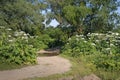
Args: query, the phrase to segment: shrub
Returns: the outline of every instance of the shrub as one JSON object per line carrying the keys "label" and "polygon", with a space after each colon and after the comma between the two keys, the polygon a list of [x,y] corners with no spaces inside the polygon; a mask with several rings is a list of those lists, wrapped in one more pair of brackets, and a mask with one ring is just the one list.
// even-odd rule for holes
{"label": "shrub", "polygon": [[0,36],[0,59],[2,63],[9,63],[24,64],[35,64],[36,62],[36,54],[35,47],[34,49],[31,45],[33,44],[28,44],[28,39],[30,39],[29,36],[31,35],[24,33],[26,32],[20,31],[16,31],[14,32],[10,29],[0,28],[0,33],[1,31]]}
{"label": "shrub", "polygon": [[96,33],[88,34],[87,37],[89,38],[85,39],[85,36],[81,35],[77,35],[73,37],[69,38],[68,42],[62,49],[62,53],[69,56],[74,57],[80,57],[81,55],[86,57],[87,56],[94,56],[90,59],[86,59],[87,62],[90,62],[96,65],[97,68],[104,68],[106,70],[120,70],[120,59],[117,57],[120,56],[120,37],[119,33],[114,33],[110,32],[105,34]]}
{"label": "shrub", "polygon": [[71,38],[69,38],[68,42],[63,48],[62,52],[67,55],[74,57],[79,57],[81,55],[87,55],[92,54],[96,52],[95,45],[90,42],[85,40],[86,39],[79,37],[75,37],[75,36]]}
{"label": "shrub", "polygon": [[32,64],[36,63],[36,56],[35,49],[32,47],[28,45],[26,45],[28,44],[24,42],[19,40],[20,41],[17,41],[11,44],[7,45],[3,45],[0,49],[0,58],[3,63],[9,63],[24,64],[31,64],[32,62]]}
{"label": "shrub", "polygon": [[48,45],[54,41],[55,40],[50,37],[48,36],[50,35],[44,34],[42,35],[36,36],[32,36],[28,41],[29,44],[32,44],[33,47],[37,49],[36,50],[44,49],[50,47]]}
{"label": "shrub", "polygon": [[95,64],[97,68],[102,68],[106,70],[113,71],[117,71],[115,70],[119,71],[120,69],[120,57],[119,59],[120,54],[112,55],[108,55],[104,54],[100,55],[102,54],[99,55],[95,57],[94,56],[93,63],[94,64]]}

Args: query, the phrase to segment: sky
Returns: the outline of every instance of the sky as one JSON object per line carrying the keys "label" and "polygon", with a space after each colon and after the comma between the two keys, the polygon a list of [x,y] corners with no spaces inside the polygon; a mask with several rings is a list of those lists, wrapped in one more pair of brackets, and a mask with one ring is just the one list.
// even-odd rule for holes
{"label": "sky", "polygon": [[54,18],[54,21],[53,19],[49,25],[55,27],[59,25],[59,24]]}
{"label": "sky", "polygon": [[[56,19],[53,19],[50,23],[50,24],[46,26],[51,26],[55,27],[59,25],[59,24]],[[42,14],[46,15],[46,13],[43,9]],[[51,10],[49,9],[46,11],[51,12]],[[43,22],[44,24],[46,23],[44,22]],[[46,20],[45,19],[45,21],[46,21]]]}
{"label": "sky", "polygon": [[117,11],[120,15],[120,8],[119,6]]}

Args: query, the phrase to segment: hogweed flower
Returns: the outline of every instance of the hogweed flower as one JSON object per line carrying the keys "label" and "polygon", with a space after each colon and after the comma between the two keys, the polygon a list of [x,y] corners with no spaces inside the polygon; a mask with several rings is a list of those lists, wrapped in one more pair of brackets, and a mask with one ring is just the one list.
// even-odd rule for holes
{"label": "hogweed flower", "polygon": [[10,35],[8,35],[8,37],[13,37]]}
{"label": "hogweed flower", "polygon": [[67,44],[69,44],[68,42]]}
{"label": "hogweed flower", "polygon": [[31,47],[33,47],[33,45],[28,45]]}
{"label": "hogweed flower", "polygon": [[77,41],[80,41],[78,40],[80,39],[76,38]]}
{"label": "hogweed flower", "polygon": [[95,43],[91,43],[91,45],[95,46],[96,44]]}
{"label": "hogweed flower", "polygon": [[22,34],[26,33],[23,31],[18,32],[21,34]]}
{"label": "hogweed flower", "polygon": [[13,30],[9,28],[5,30],[7,30],[9,31]]}
{"label": "hogweed flower", "polygon": [[13,40],[8,40],[8,42],[13,42]]}
{"label": "hogweed flower", "polygon": [[85,35],[80,35],[78,36],[83,37]]}
{"label": "hogweed flower", "polygon": [[107,52],[108,51],[112,48],[106,48]]}
{"label": "hogweed flower", "polygon": [[28,37],[23,36],[20,38],[25,39],[26,39],[27,41]]}
{"label": "hogweed flower", "polygon": [[28,35],[24,33],[23,35],[26,36]]}
{"label": "hogweed flower", "polygon": [[93,34],[96,35],[100,35],[97,33]]}
{"label": "hogweed flower", "polygon": [[110,44],[110,46],[114,46],[114,44]]}
{"label": "hogweed flower", "polygon": [[84,40],[84,38],[80,38],[83,40]]}
{"label": "hogweed flower", "polygon": [[120,34],[118,33],[114,33],[118,36]]}
{"label": "hogweed flower", "polygon": [[67,39],[70,40],[71,40],[71,38]]}
{"label": "hogweed flower", "polygon": [[94,40],[97,42],[99,42],[99,40]]}
{"label": "hogweed flower", "polygon": [[79,37],[79,35],[76,35],[76,37]]}

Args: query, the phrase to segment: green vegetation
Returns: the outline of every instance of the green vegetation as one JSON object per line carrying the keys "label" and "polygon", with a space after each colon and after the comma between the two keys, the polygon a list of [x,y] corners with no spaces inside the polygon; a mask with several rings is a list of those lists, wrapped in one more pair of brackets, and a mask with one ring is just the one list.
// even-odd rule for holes
{"label": "green vegetation", "polygon": [[[41,29],[42,29],[43,25],[42,27],[42,22],[44,19],[40,12],[45,6],[46,5],[43,5],[39,2],[36,0],[33,3],[33,0],[14,0],[10,1],[6,0],[1,0],[0,3],[0,26],[5,26],[3,27],[7,28],[5,27],[10,28],[13,30],[21,30],[27,32],[25,33],[30,33],[32,35],[39,34]],[[35,4],[37,5],[32,5]]]}
{"label": "green vegetation", "polygon": [[[92,72],[97,74],[99,76],[105,80],[111,79],[115,79],[115,80],[120,77],[116,74],[120,73],[119,71],[120,69],[120,61],[119,56],[120,56],[119,52],[120,46],[119,37],[120,37],[119,33],[113,33],[109,32],[108,34],[100,34],[96,33],[88,34],[88,39],[85,39],[85,36],[81,35],[78,35],[74,36],[68,40],[67,44],[63,47],[62,52],[65,55],[72,57],[78,61],[80,61],[77,63],[81,62],[85,63],[83,64],[90,68]],[[88,72],[90,72],[89,70]]]}
{"label": "green vegetation", "polygon": [[15,63],[6,63],[0,62],[0,71],[8,70],[17,69],[18,69],[29,66],[33,66],[33,64],[31,65],[32,64],[26,65],[23,64],[19,65]]}
{"label": "green vegetation", "polygon": [[[119,26],[116,24],[119,24],[119,14],[114,12],[116,11],[118,6],[119,6],[119,2],[116,1],[118,0],[103,0],[105,1],[101,0],[98,1],[94,0],[61,0],[63,1],[59,0],[47,0],[50,5],[50,6],[47,7],[51,7],[52,10],[51,14],[54,16],[49,17],[50,19],[54,17],[60,24],[62,26],[67,26],[65,25],[69,26],[68,25],[74,28],[72,32],[70,33],[73,34],[79,34],[83,33],[85,35],[89,33],[90,32],[106,32],[114,29],[115,26]],[[115,20],[117,21],[114,21]]]}
{"label": "green vegetation", "polygon": [[35,48],[28,43],[28,36],[30,36],[26,34],[22,31],[18,32],[13,32],[12,34],[11,29],[7,30],[9,29],[0,28],[1,35],[0,38],[0,57],[1,61],[0,62],[5,63],[10,63],[23,64],[27,64],[36,63],[36,55]]}
{"label": "green vegetation", "polygon": [[[107,80],[111,79],[114,80],[119,78],[120,68],[120,57],[119,59],[120,53],[120,14],[116,12],[117,8],[120,7],[119,2],[120,4],[120,1],[116,0],[1,0],[0,3],[0,70],[9,69],[10,69],[38,63],[36,61],[37,56],[36,52],[41,49],[44,49],[56,47],[61,47],[61,55],[67,56],[73,63],[73,66],[72,71],[69,72],[61,75],[55,75],[55,77],[47,77],[49,78],[53,78],[57,79],[58,77],[69,76],[74,76],[75,80],[77,76],[83,76],[88,74],[93,73],[97,75],[101,78]],[[52,19],[56,19],[60,24],[56,27],[48,26]],[[8,68],[8,65],[13,65],[13,67]],[[44,14],[41,12],[45,12]],[[48,78],[43,78],[46,79]]]}

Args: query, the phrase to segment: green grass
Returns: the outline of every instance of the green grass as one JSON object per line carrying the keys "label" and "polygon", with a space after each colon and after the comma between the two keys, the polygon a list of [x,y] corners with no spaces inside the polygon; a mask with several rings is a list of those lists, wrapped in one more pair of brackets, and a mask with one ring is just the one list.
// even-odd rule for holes
{"label": "green grass", "polygon": [[[92,67],[93,69],[94,74],[101,78],[103,80],[120,80],[120,74],[119,76],[120,72],[120,71],[114,71],[116,70],[112,71],[111,71],[100,68],[99,69],[97,68],[93,65],[95,67]],[[93,55],[84,56],[83,58],[85,58],[81,60],[85,60],[84,59],[88,61],[92,60],[93,62],[92,58],[93,59],[97,56],[99,56],[97,54],[93,54]],[[82,61],[82,62],[86,63],[83,65],[89,64],[89,62],[84,61],[86,62]],[[91,66],[86,66],[89,68],[91,68]]]}
{"label": "green grass", "polygon": [[103,80],[120,80],[120,75],[119,77],[120,71],[116,72],[118,71],[115,71],[111,72],[113,71],[106,71],[101,69],[97,71],[96,74],[97,75]]}
{"label": "green grass", "polygon": [[9,70],[15,69],[19,69],[27,66],[32,66],[30,65],[21,65],[10,63],[4,63],[0,62],[0,71]]}

